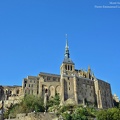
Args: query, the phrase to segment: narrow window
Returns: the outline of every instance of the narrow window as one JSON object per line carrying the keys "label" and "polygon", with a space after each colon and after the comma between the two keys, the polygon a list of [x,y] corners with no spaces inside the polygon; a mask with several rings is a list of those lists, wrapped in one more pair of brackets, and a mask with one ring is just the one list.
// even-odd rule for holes
{"label": "narrow window", "polygon": [[47,91],[49,90],[45,89],[45,93],[47,93]]}
{"label": "narrow window", "polygon": [[69,69],[69,64],[68,66],[68,71]]}
{"label": "narrow window", "polygon": [[27,83],[27,81],[24,81],[24,83]]}
{"label": "narrow window", "polygon": [[9,94],[12,94],[12,91],[9,91]]}
{"label": "narrow window", "polygon": [[65,65],[65,69],[67,70],[67,65]]}
{"label": "narrow window", "polygon": [[17,89],[16,94],[19,94],[19,90],[18,91]]}
{"label": "narrow window", "polygon": [[71,72],[72,70],[72,64],[71,66]]}

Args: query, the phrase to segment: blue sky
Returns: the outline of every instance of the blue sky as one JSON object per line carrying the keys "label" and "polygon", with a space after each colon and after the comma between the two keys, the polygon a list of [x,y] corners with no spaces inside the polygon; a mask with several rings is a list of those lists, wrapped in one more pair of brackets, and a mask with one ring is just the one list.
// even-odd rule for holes
{"label": "blue sky", "polygon": [[29,75],[37,75],[41,72],[46,72],[60,74],[60,66],[62,62],[64,57],[65,39],[65,35],[67,32],[68,37],[70,52],[70,58],[74,61],[76,69],[87,69],[89,64],[97,79],[99,78],[109,82],[112,88],[112,92],[117,94],[120,99],[120,51],[120,8],[112,9],[99,8],[101,9],[95,8],[95,5],[100,6],[106,5],[109,6],[109,0],[101,1],[103,0],[82,0],[84,1],[76,0],[4,0],[0,2],[0,85],[22,85],[22,80]]}

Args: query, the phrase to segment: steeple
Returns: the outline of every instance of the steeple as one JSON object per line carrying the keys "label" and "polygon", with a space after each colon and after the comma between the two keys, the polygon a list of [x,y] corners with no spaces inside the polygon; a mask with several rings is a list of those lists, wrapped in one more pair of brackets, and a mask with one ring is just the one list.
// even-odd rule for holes
{"label": "steeple", "polygon": [[63,63],[70,63],[74,64],[70,58],[69,48],[68,44],[68,40],[67,35],[66,33],[66,44],[65,48],[64,59]]}
{"label": "steeple", "polygon": [[69,75],[72,75],[74,71],[74,63],[73,62],[70,58],[69,48],[68,43],[67,34],[66,37],[66,43],[65,48],[64,59],[60,68],[60,72],[61,76],[63,74]]}
{"label": "steeple", "polygon": [[64,56],[65,54],[65,58],[70,58],[69,50],[68,41],[67,36],[66,39],[66,41],[65,52]]}

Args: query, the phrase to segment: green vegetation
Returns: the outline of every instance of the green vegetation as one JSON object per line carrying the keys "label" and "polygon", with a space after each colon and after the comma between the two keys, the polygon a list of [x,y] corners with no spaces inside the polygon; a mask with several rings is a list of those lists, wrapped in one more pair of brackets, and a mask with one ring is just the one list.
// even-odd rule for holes
{"label": "green vegetation", "polygon": [[64,120],[94,120],[96,118],[98,120],[120,120],[120,108],[115,108],[103,109],[101,110],[91,107],[75,106],[67,105],[69,106],[61,106],[58,110],[57,115],[60,116],[60,115],[62,116]]}
{"label": "green vegetation", "polygon": [[7,110],[4,114],[5,119],[6,117],[7,119],[10,114],[10,117],[14,118],[15,116],[16,118],[16,114],[23,113],[29,113],[34,111],[39,112],[43,112],[44,111],[44,107],[43,100],[39,97],[32,95],[26,95],[22,101],[18,104],[12,105],[11,103],[10,109],[9,107],[8,112]]}
{"label": "green vegetation", "polygon": [[[96,117],[96,120],[120,120],[120,104],[118,105],[114,108],[104,109],[100,109],[102,110],[92,107],[84,107],[81,105],[70,105],[72,104],[60,106],[60,98],[58,94],[56,94],[54,98],[53,96],[49,101],[48,99],[46,109],[49,112],[54,112],[59,118],[60,116],[64,119],[62,120],[94,120]],[[11,118],[13,118],[19,113],[29,113],[34,111],[37,112],[44,112],[45,110],[44,104],[42,99],[39,97],[38,97],[31,95],[26,95],[23,100],[22,100],[20,104],[12,105],[10,107],[4,114],[5,118],[8,118],[9,114]]]}
{"label": "green vegetation", "polygon": [[60,102],[60,99],[59,94],[56,94],[55,97],[51,97],[51,99],[47,101],[47,108],[54,106],[57,106],[55,105],[59,106]]}
{"label": "green vegetation", "polygon": [[64,119],[65,120],[84,120],[93,119],[97,116],[95,116],[96,112],[95,108],[85,107],[77,105],[79,106],[70,105],[66,105],[68,106],[61,106],[61,108],[59,109],[57,114],[62,116]]}
{"label": "green vegetation", "polygon": [[98,111],[97,115],[97,119],[100,120],[120,120],[120,109],[116,108],[110,108],[106,110],[102,110]]}

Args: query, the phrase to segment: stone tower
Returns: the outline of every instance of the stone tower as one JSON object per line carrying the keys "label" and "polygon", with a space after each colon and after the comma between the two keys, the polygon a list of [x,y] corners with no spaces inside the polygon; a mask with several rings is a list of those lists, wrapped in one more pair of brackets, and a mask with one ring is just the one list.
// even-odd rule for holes
{"label": "stone tower", "polygon": [[68,40],[66,38],[66,43],[65,50],[64,59],[60,68],[60,73],[61,77],[60,81],[61,87],[61,104],[65,104],[63,103],[69,101],[73,103],[73,101],[76,105],[78,103],[77,100],[78,102],[77,95],[77,86],[75,74],[74,64],[72,60],[70,58],[69,48],[68,44]]}
{"label": "stone tower", "polygon": [[74,70],[74,64],[72,60],[70,58],[69,48],[68,44],[68,40],[66,40],[66,44],[65,49],[64,59],[62,64],[60,68],[60,74],[64,74],[69,75],[73,74]]}

